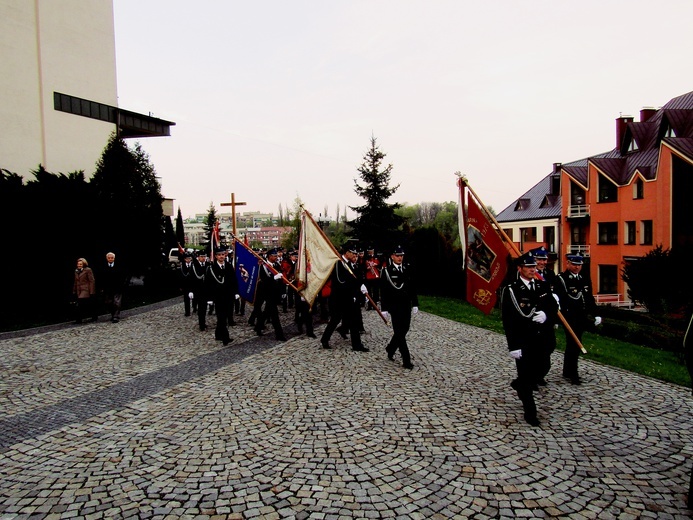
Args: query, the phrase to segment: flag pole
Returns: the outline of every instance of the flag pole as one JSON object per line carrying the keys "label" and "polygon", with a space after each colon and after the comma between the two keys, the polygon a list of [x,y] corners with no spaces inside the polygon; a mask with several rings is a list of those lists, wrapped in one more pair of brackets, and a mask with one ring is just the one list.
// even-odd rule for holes
{"label": "flag pole", "polygon": [[[301,205],[302,209],[315,225],[317,230],[318,229],[322,236],[332,249],[334,253],[338,256],[345,266],[350,274],[356,278],[356,276],[346,264],[341,260],[342,256],[336,249],[330,240],[319,225],[315,221],[309,211],[307,210]],[[366,291],[365,295],[371,305],[377,312],[385,324],[390,325],[380,309],[369,294]]]}
{"label": "flag pole", "polygon": [[[475,192],[463,178],[459,176],[458,182],[459,188],[466,187],[475,199],[478,207],[482,208],[487,217],[495,226],[497,231],[499,232],[506,242],[510,244],[516,256],[519,257],[521,254],[519,250],[514,243],[503,230],[499,223],[491,213],[487,209]],[[563,315],[559,310],[557,314],[563,325],[583,353],[586,354],[588,353]]]}
{"label": "flag pole", "polygon": [[[282,280],[284,280],[286,284],[298,292],[300,290],[295,286],[286,278],[284,274],[276,270],[267,260],[263,258],[250,248],[246,247],[248,251],[265,265],[268,267],[273,274],[282,274]],[[242,243],[235,235],[232,235],[235,243],[236,242]]]}

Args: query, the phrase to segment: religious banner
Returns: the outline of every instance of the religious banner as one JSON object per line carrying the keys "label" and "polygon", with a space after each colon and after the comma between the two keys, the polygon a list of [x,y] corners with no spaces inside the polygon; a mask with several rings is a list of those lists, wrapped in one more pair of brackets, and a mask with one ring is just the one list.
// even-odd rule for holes
{"label": "religious banner", "polygon": [[464,181],[460,178],[460,203],[463,215],[463,219],[460,228],[460,236],[464,249],[464,260],[466,272],[466,300],[488,315],[495,305],[497,298],[497,291],[507,272],[509,252],[499,234],[493,226],[478,202],[468,189]]}
{"label": "religious banner", "polygon": [[239,295],[245,300],[250,303],[254,303],[261,260],[244,244],[240,240],[235,240],[235,255],[236,273]]}
{"label": "religious banner", "polygon": [[303,297],[311,307],[320,291],[329,278],[333,268],[340,258],[332,245],[312,217],[304,210],[301,216],[301,228],[299,240],[298,258],[296,266],[296,279],[295,283]]}

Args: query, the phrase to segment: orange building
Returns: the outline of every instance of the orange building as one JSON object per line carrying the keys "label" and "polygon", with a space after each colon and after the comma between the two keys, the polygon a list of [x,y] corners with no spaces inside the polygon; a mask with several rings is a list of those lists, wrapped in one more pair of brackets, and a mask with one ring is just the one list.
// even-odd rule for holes
{"label": "orange building", "polygon": [[664,248],[690,248],[693,243],[693,228],[688,205],[693,197],[693,92],[672,99],[660,109],[646,108],[640,112],[640,122],[629,116],[616,118],[616,146],[612,151],[589,158],[586,165],[561,165],[561,222],[562,254],[579,253],[584,254],[598,300],[627,301],[627,289],[621,275],[624,264],[638,260],[659,244]]}

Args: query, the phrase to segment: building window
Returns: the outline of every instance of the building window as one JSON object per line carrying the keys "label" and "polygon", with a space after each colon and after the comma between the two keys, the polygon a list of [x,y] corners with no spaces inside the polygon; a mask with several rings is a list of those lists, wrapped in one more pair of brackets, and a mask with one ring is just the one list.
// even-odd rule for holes
{"label": "building window", "polygon": [[618,266],[614,265],[599,265],[598,268],[599,284],[598,293],[603,294],[617,294],[618,270]]}
{"label": "building window", "polygon": [[618,202],[617,190],[617,186],[603,175],[598,175],[598,190],[599,188],[598,197],[598,202],[602,203],[607,202]]}
{"label": "building window", "polygon": [[522,243],[531,242],[536,242],[537,235],[536,231],[536,227],[531,227],[529,228],[521,228],[520,231]]}
{"label": "building window", "polygon": [[582,205],[586,204],[586,195],[584,190],[575,183],[571,182],[571,190],[570,194],[571,200],[571,205]]}
{"label": "building window", "polygon": [[633,184],[633,199],[643,199],[644,197],[644,183],[642,179],[638,178]]}
{"label": "building window", "polygon": [[625,238],[624,243],[628,245],[636,244],[636,221],[625,221],[624,238]]}
{"label": "building window", "polygon": [[504,232],[511,241],[513,240],[513,229],[511,228],[504,228],[503,230]]}
{"label": "building window", "polygon": [[577,225],[575,224],[571,226],[571,244],[578,245],[586,245],[586,227],[582,225]]}
{"label": "building window", "polygon": [[653,224],[652,220],[645,220],[641,222],[641,245],[652,245],[653,241]]}
{"label": "building window", "polygon": [[599,234],[598,243],[602,245],[617,244],[618,242],[618,222],[606,222],[604,223],[599,223],[598,226]]}
{"label": "building window", "polygon": [[548,248],[549,252],[555,252],[555,228],[551,226],[552,227],[544,227],[543,230],[544,242]]}

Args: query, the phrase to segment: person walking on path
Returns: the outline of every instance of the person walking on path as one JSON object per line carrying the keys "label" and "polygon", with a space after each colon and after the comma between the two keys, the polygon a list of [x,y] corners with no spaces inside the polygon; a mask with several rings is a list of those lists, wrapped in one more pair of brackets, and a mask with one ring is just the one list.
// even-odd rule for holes
{"label": "person walking on path", "polygon": [[[583,257],[579,255],[567,255],[567,269],[558,275],[555,285],[557,293],[560,299],[561,311],[576,337],[581,341],[584,332],[591,321],[597,326],[601,324],[601,317],[595,315],[597,309],[589,278],[582,275]],[[578,374],[578,361],[580,353],[580,347],[566,330],[566,347],[564,355],[563,377],[570,380],[572,384],[579,385],[581,380]]]}
{"label": "person walking on path", "polygon": [[406,339],[406,335],[409,331],[412,315],[418,314],[418,300],[411,274],[410,268],[403,263],[404,251],[400,245],[393,252],[387,265],[383,268],[380,286],[381,308],[384,318],[391,318],[393,331],[393,335],[386,349],[389,360],[394,360],[394,355],[398,349],[401,353],[404,369],[413,369],[411,358]]}
{"label": "person walking on path", "polygon": [[96,293],[95,278],[93,272],[85,258],[78,258],[76,268],[74,274],[73,295],[76,299],[77,304],[76,315],[76,323],[81,323],[87,314],[91,314],[91,321],[95,322],[98,318],[96,306],[94,304],[94,297]]}
{"label": "person walking on path", "polygon": [[536,262],[531,251],[516,259],[518,275],[515,279],[503,288],[501,302],[503,323],[510,356],[515,360],[517,376],[511,383],[511,387],[515,390],[523,406],[525,421],[534,427],[540,425],[537,415],[537,410],[533,394],[541,377],[546,352],[551,346],[551,338],[554,332],[553,326],[558,310],[558,304],[546,281],[535,279]]}
{"label": "person walking on path", "polygon": [[107,310],[111,315],[111,321],[115,323],[119,322],[122,303],[122,296],[126,281],[126,277],[120,264],[115,262],[116,256],[113,252],[106,253],[106,262],[102,270],[99,274],[99,284]]}
{"label": "person walking on path", "polygon": [[[344,330],[349,330],[351,337],[352,351],[366,352],[370,351],[361,342],[358,319],[360,312],[360,298],[367,290],[363,284],[359,289],[359,283],[350,266],[356,261],[357,253],[356,248],[345,248],[341,260],[336,262],[330,278],[330,286],[329,307],[330,319],[321,337],[321,344],[324,349],[330,349],[329,340],[340,322]],[[342,333],[344,338],[347,333]]]}

